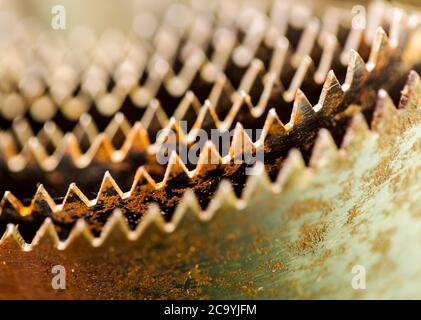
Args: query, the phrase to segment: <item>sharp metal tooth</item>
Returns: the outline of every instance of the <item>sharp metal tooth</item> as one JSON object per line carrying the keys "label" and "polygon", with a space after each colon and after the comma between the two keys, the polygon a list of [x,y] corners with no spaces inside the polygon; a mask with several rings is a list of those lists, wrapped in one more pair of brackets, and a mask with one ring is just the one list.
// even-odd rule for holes
{"label": "sharp metal tooth", "polygon": [[231,146],[229,152],[230,159],[237,159],[240,155],[240,157],[247,153],[252,153],[256,150],[253,143],[249,136],[240,123],[237,123],[234,130]]}
{"label": "sharp metal tooth", "polygon": [[41,213],[41,215],[51,215],[56,206],[55,202],[54,201],[46,190],[42,184],[41,183],[38,187],[36,192],[34,196],[31,201],[31,205],[30,205],[32,213]]}
{"label": "sharp metal tooth", "polygon": [[289,42],[287,38],[283,36],[281,36],[276,40],[274,51],[271,58],[269,69],[269,73],[274,75],[275,79],[279,79],[281,73],[285,63],[285,61],[289,46]]}
{"label": "sharp metal tooth", "polygon": [[177,151],[172,151],[170,156],[163,180],[158,184],[158,188],[160,188],[166,185],[168,180],[171,178],[180,174],[184,175],[189,176],[189,171],[181,160],[179,156],[176,152]]}
{"label": "sharp metal tooth", "polygon": [[378,98],[371,125],[373,129],[374,129],[384,136],[390,136],[394,131],[394,127],[396,124],[396,120],[398,111],[395,106],[393,102],[388,94],[385,90],[381,89],[378,94]]}
{"label": "sharp metal tooth", "polygon": [[393,8],[392,11],[392,16],[390,24],[390,29],[389,33],[390,37],[390,45],[395,48],[399,45],[399,39],[401,35],[402,30],[402,21],[404,18],[404,12],[399,8]]}
{"label": "sharp metal tooth", "polygon": [[320,27],[320,21],[316,18],[311,18],[307,25],[306,29],[305,29],[303,34],[300,39],[297,49],[294,54],[291,60],[292,66],[298,68],[302,61],[306,56],[310,56],[312,50]]}
{"label": "sharp metal tooth", "polygon": [[173,115],[173,117],[177,120],[184,120],[186,116],[190,113],[192,113],[199,114],[201,106],[200,102],[197,97],[194,93],[193,91],[187,91],[182,100],[176,109]]}
{"label": "sharp metal tooth", "polygon": [[[155,151],[159,150],[164,143],[169,143],[178,142],[186,145],[188,144],[188,140],[186,136],[185,135],[186,130],[187,132],[187,128],[183,128],[179,125],[183,123],[181,123],[177,121],[173,118],[172,117],[166,126],[166,127],[161,130],[156,139],[156,141],[153,146],[157,150]],[[172,138],[176,140],[177,141],[171,141]]]}
{"label": "sharp metal tooth", "polygon": [[341,147],[341,151],[344,150],[346,157],[349,157],[363,146],[367,139],[370,133],[368,125],[362,113],[356,113],[352,118],[351,122],[346,131],[346,133],[343,139]]}
{"label": "sharp metal tooth", "polygon": [[204,146],[200,153],[196,168],[193,176],[204,175],[209,171],[219,166],[223,161],[221,156],[217,150],[216,147],[212,141],[207,141]]}
{"label": "sharp metal tooth", "polygon": [[205,54],[199,49],[192,53],[187,60],[179,74],[179,75],[170,78],[170,79],[167,83],[167,88],[170,93],[175,96],[178,97],[184,94],[189,87],[201,65],[205,62]]}
{"label": "sharp metal tooth", "polygon": [[10,132],[0,132],[0,143],[1,153],[6,161],[19,153],[12,134]]}
{"label": "sharp metal tooth", "polygon": [[3,196],[0,206],[0,216],[4,216],[3,217],[7,214],[6,209],[10,207],[14,210],[12,212],[22,216],[22,217],[29,216],[31,215],[32,211],[30,207],[25,207],[20,200],[15,197],[10,191],[6,191]]}
{"label": "sharp metal tooth", "polygon": [[242,44],[235,49],[233,53],[233,60],[238,66],[243,67],[247,66],[250,62],[254,56],[257,49],[265,33],[264,32],[266,28],[267,24],[267,18],[262,15],[257,15],[253,20],[250,25],[249,31],[247,32],[244,40]]}
{"label": "sharp metal tooth", "polygon": [[152,178],[144,167],[139,167],[136,172],[135,174],[133,183],[128,195],[128,197],[134,197],[138,195],[142,195],[142,189],[146,187],[147,188],[155,188],[156,184],[153,178]]}
{"label": "sharp metal tooth", "polygon": [[236,93],[241,92],[249,93],[254,83],[258,78],[258,75],[261,74],[264,69],[264,65],[262,61],[258,59],[254,59],[250,65],[241,81],[241,82]]}
{"label": "sharp metal tooth", "polygon": [[91,144],[94,140],[98,134],[98,130],[90,114],[84,113],[80,118],[80,119],[73,132],[78,141],[83,141],[85,136],[89,145],[90,144]]}
{"label": "sharp metal tooth", "polygon": [[47,121],[43,126],[43,127],[37,135],[38,138],[40,142],[44,145],[51,143],[54,149],[56,149],[60,143],[60,142],[63,138],[63,133],[61,129],[53,122],[51,121]]}
{"label": "sharp metal tooth", "polygon": [[360,89],[362,84],[363,84],[368,75],[368,71],[366,65],[360,55],[354,50],[350,50],[350,57],[346,74],[346,78],[344,83],[342,87],[344,91],[352,91]]}
{"label": "sharp metal tooth", "polygon": [[419,88],[421,87],[421,82],[420,77],[416,71],[410,71],[407,82],[401,93],[401,97],[400,99],[398,108],[401,109],[405,108],[406,109],[411,108],[416,109],[413,111],[419,110],[420,107],[421,95]]}
{"label": "sharp metal tooth", "polygon": [[304,93],[299,89],[298,89],[295,96],[294,103],[292,111],[290,120],[286,126],[288,129],[293,128],[300,124],[313,118],[315,113],[311,104],[308,100]]}
{"label": "sharp metal tooth", "polygon": [[335,50],[337,46],[337,39],[335,36],[331,35],[327,35],[326,34],[323,48],[323,52],[318,68],[314,74],[314,78],[315,82],[320,84],[324,82],[331,66],[333,59]]}
{"label": "sharp metal tooth", "polygon": [[380,0],[376,0],[371,3],[368,7],[368,11],[367,20],[366,18],[367,24],[365,34],[365,38],[367,43],[371,43],[376,37],[377,28],[382,25],[382,21],[384,17],[384,13],[386,8],[386,5],[384,1]]}
{"label": "sharp metal tooth", "polygon": [[99,134],[96,138],[88,152],[78,159],[81,160],[82,166],[87,166],[93,159],[97,161],[104,162],[109,162],[112,160],[112,156],[114,149],[108,137],[104,134]]}
{"label": "sharp metal tooth", "polygon": [[126,138],[120,150],[122,157],[130,152],[143,152],[147,150],[150,144],[149,138],[147,132],[144,128],[140,122],[136,122],[133,126],[128,133]]}
{"label": "sharp metal tooth", "polygon": [[290,102],[293,100],[297,91],[300,87],[312,63],[312,61],[311,57],[306,55],[300,61],[300,63],[287,91],[285,92],[283,96],[285,100],[285,101]]}
{"label": "sharp metal tooth", "polygon": [[285,160],[283,165],[276,179],[275,188],[275,192],[279,192],[298,185],[302,183],[304,179],[301,179],[304,173],[306,166],[299,150],[293,148],[289,153]]}
{"label": "sharp metal tooth", "polygon": [[328,166],[333,166],[338,159],[339,152],[337,147],[330,133],[327,129],[321,129],[318,134],[312,153],[310,161],[310,165],[312,168],[319,169]]}
{"label": "sharp metal tooth", "polygon": [[13,122],[12,124],[13,130],[21,146],[24,146],[30,138],[34,136],[31,126],[25,118],[16,118]]}
{"label": "sharp metal tooth", "polygon": [[71,221],[75,217],[79,217],[83,216],[83,213],[86,213],[90,204],[89,200],[77,186],[74,182],[69,187],[61,205],[59,206],[57,211],[54,214],[55,219],[61,219],[65,222],[67,218]]}
{"label": "sharp metal tooth", "polygon": [[96,204],[102,203],[106,203],[111,204],[113,200],[120,199],[122,198],[123,194],[121,190],[109,172],[110,171],[106,171],[97,196],[96,200]]}
{"label": "sharp metal tooth", "polygon": [[[206,100],[197,117],[196,121],[193,126],[191,131],[189,132],[195,134],[196,136],[195,130],[201,129],[209,131],[211,129],[215,129],[219,128],[220,124],[220,122],[216,113],[209,100]],[[190,141],[194,141],[195,136],[191,136],[187,139]]]}
{"label": "sharp metal tooth", "polygon": [[343,101],[345,94],[341,85],[340,84],[333,71],[331,70],[328,74],[324,83],[320,97],[320,98],[317,104],[314,108],[314,112],[322,112],[327,115],[332,115],[337,113],[337,109]]}
{"label": "sharp metal tooth", "polygon": [[142,125],[148,130],[150,128],[163,128],[168,122],[168,118],[159,101],[155,99],[150,102],[141,120]]}
{"label": "sharp metal tooth", "polygon": [[121,134],[125,137],[127,136],[130,130],[130,124],[124,114],[120,112],[117,112],[114,116],[110,123],[107,126],[104,131],[104,132],[109,138],[111,141],[115,137],[120,133]]}
{"label": "sharp metal tooth", "polygon": [[262,144],[265,142],[266,137],[270,136],[281,137],[287,135],[288,133],[287,129],[280,119],[276,113],[275,109],[271,109],[269,112],[264,124],[261,135],[259,139],[259,143]]}
{"label": "sharp metal tooth", "polygon": [[232,30],[230,30],[227,28],[220,28],[215,31],[213,39],[214,52],[210,60],[210,62],[206,63],[202,69],[201,75],[205,81],[211,82],[217,79],[219,73],[224,70],[231,53],[235,45],[236,41],[236,37]]}
{"label": "sharp metal tooth", "polygon": [[266,33],[265,38],[265,44],[269,47],[276,47],[277,39],[285,34],[288,24],[288,20],[284,18],[288,15],[290,4],[286,1],[278,0],[273,2],[271,9],[270,18],[270,25]]}
{"label": "sharp metal tooth", "polygon": [[372,45],[368,62],[366,66],[368,71],[372,71],[376,68],[379,68],[390,62],[387,58],[391,52],[391,48],[389,40],[386,33],[383,28],[379,27],[376,32],[374,40]]}
{"label": "sharp metal tooth", "polygon": [[350,33],[347,38],[347,40],[340,56],[341,63],[344,65],[348,65],[350,60],[353,53],[352,51],[356,52],[359,48],[361,40],[363,36],[363,29],[355,27],[356,28],[353,27],[350,32]]}
{"label": "sharp metal tooth", "polygon": [[56,153],[58,158],[69,158],[74,163],[78,163],[78,161],[82,154],[78,141],[74,133],[69,132],[67,133],[66,133],[58,148]]}

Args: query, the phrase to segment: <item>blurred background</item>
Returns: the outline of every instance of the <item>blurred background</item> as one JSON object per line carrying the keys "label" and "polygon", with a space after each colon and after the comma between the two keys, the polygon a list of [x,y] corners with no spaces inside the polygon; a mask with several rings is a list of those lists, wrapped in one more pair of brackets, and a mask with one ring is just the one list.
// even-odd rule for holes
{"label": "blurred background", "polygon": [[[145,21],[143,14],[148,13],[155,18],[161,17],[162,12],[172,6],[173,8],[173,13],[183,13],[184,8],[183,3],[189,2],[193,8],[200,10],[200,8],[207,9],[217,5],[222,2],[239,2],[253,6],[268,7],[273,2],[269,0],[249,1],[245,0],[241,1],[235,0],[189,0],[184,1],[166,0],[110,0],[106,1],[100,0],[0,0],[0,8],[5,9],[11,9],[23,16],[34,16],[40,19],[47,25],[50,24],[51,16],[51,8],[56,5],[63,5],[66,9],[66,21],[67,27],[64,32],[67,32],[76,26],[86,26],[96,33],[101,33],[110,27],[115,27],[127,32],[133,29],[139,31]],[[343,0],[296,0],[293,4],[300,3],[307,7],[311,7],[316,12],[322,8],[326,4],[333,3],[337,6],[348,6],[356,4],[366,4],[372,1],[362,0],[353,1]],[[384,1],[395,4],[421,6],[421,1],[417,0],[404,0],[400,1]]]}

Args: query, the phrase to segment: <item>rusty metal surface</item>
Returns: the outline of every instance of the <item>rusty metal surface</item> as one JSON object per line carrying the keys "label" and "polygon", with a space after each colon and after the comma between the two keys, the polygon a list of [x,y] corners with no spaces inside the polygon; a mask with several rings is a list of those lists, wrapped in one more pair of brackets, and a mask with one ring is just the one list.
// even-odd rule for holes
{"label": "rusty metal surface", "polygon": [[[287,107],[288,93],[272,72],[260,60],[253,60],[244,72],[225,70],[230,77],[246,76],[260,65],[264,68],[247,80],[250,85],[249,92],[234,89],[228,96],[225,114],[208,100],[195,111],[197,120],[192,127],[207,129],[236,129],[229,153],[222,156],[211,142],[201,155],[203,161],[194,167],[183,163],[175,153],[169,166],[157,165],[155,152],[163,141],[154,141],[154,135],[160,126],[176,130],[178,141],[188,146],[192,143],[191,132],[181,130],[176,114],[194,110],[194,104],[187,106],[180,103],[170,121],[157,101],[146,107],[146,120],[130,124],[121,113],[115,116],[102,135],[92,129],[92,118],[87,114],[74,131],[63,136],[50,121],[48,129],[35,136],[27,133],[31,123],[13,122],[12,129],[1,132],[0,140],[3,150],[0,173],[6,193],[1,203],[0,228],[0,298],[80,299],[147,299],[268,298],[272,299],[369,298],[421,298],[421,290],[415,285],[421,276],[413,261],[419,259],[421,187],[420,183],[421,89],[420,79],[416,71],[411,71],[396,107],[387,92],[396,99],[403,77],[411,67],[418,69],[417,48],[414,25],[404,19],[398,31],[392,27],[390,40],[382,28],[378,28],[371,44],[362,44],[358,53],[351,51],[347,69],[332,63],[333,69],[319,86],[314,83],[313,74],[299,86],[288,112],[259,101],[270,91],[270,98]],[[247,164],[234,164],[236,144],[241,144],[241,154],[264,150],[264,164],[259,163],[253,168],[255,175],[244,174]],[[54,290],[51,286],[51,268],[55,265],[64,265],[67,276],[67,290]],[[363,264],[367,273],[367,289],[355,291],[351,285],[352,267]],[[242,129],[247,127],[264,128],[259,140],[253,142]],[[256,99],[253,83],[263,78],[260,98]],[[53,135],[45,136],[47,131],[56,133],[55,148],[46,147]],[[40,182],[34,197],[22,184],[33,185]],[[15,136],[29,136],[23,146],[19,146]],[[221,162],[211,165],[205,161],[213,154]],[[284,72],[294,75],[292,57]],[[83,147],[82,140],[90,135],[91,141]],[[335,69],[341,73],[342,85],[335,74]],[[94,109],[93,118],[99,119]]]}
{"label": "rusty metal surface", "polygon": [[[126,239],[128,231],[120,228],[123,220],[117,216],[108,223],[103,240],[94,242],[95,248],[84,235],[84,226],[80,223],[61,252],[54,247],[58,243],[49,223],[43,226],[31,251],[23,252],[15,240],[16,232],[11,229],[1,243],[0,268],[1,297],[52,298],[321,298],[420,298],[421,294],[417,285],[419,270],[413,262],[419,258],[420,226],[419,202],[420,198],[420,115],[419,92],[405,109],[396,110],[387,97],[381,97],[379,110],[384,113],[376,122],[375,131],[369,131],[361,115],[355,117],[344,147],[337,151],[326,130],[322,132],[310,168],[305,168],[296,153],[290,154],[290,168],[284,176],[282,185],[271,185],[264,173],[250,178],[245,196],[248,205],[240,204],[226,183],[220,187],[220,194],[213,199],[216,212],[197,215],[198,206],[191,194],[186,197],[170,224],[165,224],[158,211],[151,211],[135,233],[131,234],[133,242]],[[61,292],[49,288],[51,265],[60,263],[69,270],[68,289]],[[352,277],[351,270],[354,264],[363,264],[367,270],[367,290],[353,291],[350,282]]]}

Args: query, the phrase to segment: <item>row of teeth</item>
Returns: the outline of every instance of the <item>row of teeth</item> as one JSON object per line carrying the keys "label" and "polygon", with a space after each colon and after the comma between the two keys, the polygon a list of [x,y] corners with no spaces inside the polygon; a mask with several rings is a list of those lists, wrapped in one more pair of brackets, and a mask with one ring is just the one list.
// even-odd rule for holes
{"label": "row of teeth", "polygon": [[[378,28],[373,44],[369,60],[366,64],[356,51],[351,51],[351,58],[348,65],[345,81],[341,86],[333,71],[329,71],[317,104],[312,106],[305,95],[300,89],[296,90],[291,116],[288,123],[283,124],[276,113],[275,109],[268,110],[267,104],[275,83],[275,77],[269,73],[257,105],[252,104],[250,94],[245,90],[239,91],[224,120],[219,119],[215,105],[220,98],[222,85],[218,87],[202,107],[193,94],[187,95],[174,112],[174,116],[169,119],[158,101],[147,108],[143,117],[132,128],[121,112],[115,116],[103,133],[98,132],[90,117],[86,114],[73,131],[63,135],[58,126],[52,122],[48,122],[35,137],[30,128],[30,124],[21,119],[15,122],[12,131],[2,131],[0,137],[0,146],[9,170],[17,172],[25,169],[31,159],[35,159],[39,167],[46,171],[51,171],[56,169],[62,158],[67,155],[72,159],[76,168],[85,168],[94,160],[99,153],[106,154],[111,163],[122,162],[130,151],[141,151],[153,154],[165,140],[165,134],[151,145],[148,130],[152,125],[160,127],[167,131],[174,130],[178,135],[181,142],[187,145],[194,140],[193,132],[184,132],[182,127],[178,125],[187,113],[192,111],[198,116],[192,128],[205,128],[204,121],[209,127],[223,131],[228,130],[236,125],[239,114],[245,114],[257,118],[267,115],[262,135],[255,144],[262,145],[270,126],[274,121],[286,135],[293,131],[300,123],[308,121],[320,112],[326,115],[333,115],[341,111],[342,101],[347,101],[347,94],[359,90],[364,91],[364,81],[370,78],[370,74],[384,66],[377,67],[377,61],[386,62],[399,52],[382,29]],[[120,149],[116,149],[112,143],[114,136],[121,133],[125,136],[125,140]],[[90,145],[87,151],[83,154],[80,144],[84,137],[88,138]],[[249,77],[247,83],[252,84],[256,79],[256,72],[253,77]],[[53,152],[47,152],[47,146],[50,142],[53,146]]]}
{"label": "row of teeth", "polygon": [[[250,65],[237,90],[247,92],[252,83],[250,79],[264,68],[263,63],[257,60],[252,61],[259,47],[264,43],[273,52],[268,65],[267,74],[278,81],[286,64],[296,72],[283,93],[283,99],[288,102],[293,101],[296,91],[311,71],[315,83],[322,84],[334,62],[339,42],[336,34],[343,17],[338,11],[327,11],[322,24],[316,17],[312,17],[304,27],[295,52],[291,53],[289,41],[284,34],[288,20],[283,17],[291,13],[291,23],[296,13],[292,12],[289,4],[279,1],[274,4],[270,17],[256,11],[248,12],[248,28],[242,30],[241,25],[242,16],[230,24],[225,21],[211,23],[198,17],[201,27],[195,29],[184,38],[163,25],[152,43],[165,43],[165,46],[152,45],[152,49],[135,43],[125,45],[136,49],[120,55],[116,61],[100,62],[91,61],[87,70],[72,70],[70,66],[65,70],[57,69],[55,74],[48,71],[35,73],[29,68],[20,75],[2,79],[3,87],[15,78],[26,80],[20,84],[21,95],[9,88],[4,89],[2,113],[7,120],[26,113],[26,104],[30,105],[29,114],[39,123],[53,118],[57,111],[57,105],[64,116],[73,120],[78,119],[83,112],[87,111],[92,102],[103,116],[110,116],[119,110],[128,95],[135,106],[143,108],[153,101],[162,85],[171,96],[180,97],[186,95],[197,75],[208,83],[218,83],[225,75],[229,61],[241,68]],[[397,45],[399,38],[414,21],[403,15],[403,12],[383,4],[382,7],[374,6],[368,11],[367,28],[364,35],[361,29],[351,28],[340,54],[340,63],[346,65],[350,58],[349,53],[351,49],[358,50],[361,42],[365,40],[369,43],[374,39],[376,28],[384,23],[389,24],[389,33],[392,45]],[[312,51],[317,42],[322,49],[319,66],[313,66]],[[184,63],[179,72],[174,71],[172,66],[179,54]],[[117,85],[109,93],[106,88],[109,79],[111,73]],[[42,95],[46,88],[30,92],[31,88],[43,87],[44,83],[49,85],[48,93],[52,96]],[[209,58],[205,53],[210,42],[214,53]],[[236,35],[238,27],[245,35],[240,42]],[[147,75],[142,85],[137,84],[144,71]],[[81,85],[81,91],[76,97],[71,94]],[[103,55],[103,59],[113,59],[113,54]],[[212,34],[217,35],[215,41],[209,41]],[[9,103],[13,103],[16,108],[8,108]]]}
{"label": "row of teeth", "polygon": [[[149,206],[148,212],[135,228],[129,228],[123,209],[116,208],[106,222],[100,234],[94,235],[91,227],[84,219],[80,219],[74,224],[70,233],[64,238],[60,236],[54,223],[55,218],[60,217],[60,212],[66,209],[68,199],[76,196],[86,207],[92,207],[108,198],[109,188],[113,188],[119,198],[127,200],[136,198],[131,193],[135,190],[135,186],[146,173],[141,169],[137,172],[132,191],[124,194],[110,175],[106,174],[96,199],[89,201],[75,185],[71,186],[62,204],[56,204],[41,186],[32,202],[32,206],[42,201],[50,206],[52,215],[43,221],[33,239],[23,239],[16,225],[9,224],[4,234],[0,239],[0,243],[11,237],[25,250],[30,251],[47,233],[51,236],[54,243],[59,249],[64,249],[73,241],[81,235],[85,236],[93,246],[100,246],[115,228],[122,228],[126,237],[131,240],[136,240],[148,229],[151,224],[158,225],[163,232],[172,232],[188,212],[196,212],[198,221],[208,221],[222,205],[229,205],[239,209],[244,208],[257,188],[264,187],[268,192],[277,193],[293,186],[298,180],[301,185],[305,180],[307,184],[317,174],[317,170],[335,163],[341,158],[358,157],[359,150],[370,136],[376,138],[384,134],[390,134],[394,129],[403,130],[408,120],[415,121],[421,121],[421,115],[419,107],[416,103],[420,98],[413,94],[421,89],[421,82],[418,74],[412,71],[402,96],[399,108],[396,108],[384,90],[379,91],[377,104],[371,130],[370,131],[364,117],[359,113],[355,114],[340,149],[337,148],[328,131],[323,129],[319,133],[312,156],[309,167],[306,167],[299,151],[291,150],[277,179],[274,183],[270,182],[262,165],[257,165],[254,169],[256,174],[249,177],[241,198],[236,196],[230,183],[226,181],[221,182],[215,194],[206,210],[201,207],[196,195],[190,190],[186,190],[176,209],[169,223],[164,220],[158,207],[154,205]],[[23,214],[27,209],[8,193],[3,200],[3,207],[7,201]],[[307,179],[300,179],[305,175]]]}
{"label": "row of teeth", "polygon": [[[193,179],[201,175],[206,176],[206,168],[200,166],[193,171],[189,171],[175,155],[175,159],[167,166],[164,180],[158,184],[150,177],[145,169],[141,167],[137,171],[130,191],[123,193],[116,182],[107,171],[104,177],[96,199],[89,200],[75,184],[71,184],[62,203],[57,204],[41,184],[29,206],[25,206],[9,192],[5,194],[1,203],[2,213],[2,218],[11,221],[16,219],[16,214],[22,219],[30,217],[34,212],[51,218],[53,222],[62,225],[66,222],[72,228],[79,218],[84,218],[94,236],[100,236],[104,226],[98,223],[94,217],[98,214],[105,214],[119,207],[131,229],[135,230],[153,201],[148,203],[147,196],[164,190],[168,182],[184,174]],[[322,129],[319,133],[314,146],[309,164],[309,167],[315,175],[318,169],[331,165],[340,157],[353,157],[369,134],[387,135],[397,129],[402,131],[410,118],[412,122],[421,120],[421,116],[417,103],[419,97],[412,94],[421,88],[420,76],[414,70],[410,75],[397,109],[384,89],[379,91],[370,132],[364,116],[359,112],[354,115],[339,150],[336,145],[328,130]],[[296,178],[297,170],[302,173],[306,168],[300,152],[293,148],[287,156],[275,182],[268,184],[273,192],[280,192]],[[205,216],[212,215],[221,202],[221,189],[234,187],[227,181],[221,181],[206,208],[199,205]],[[255,175],[251,175],[247,181],[239,199],[235,200],[237,207],[245,206],[253,191]],[[187,195],[191,198],[194,191],[186,188],[175,207],[171,220],[176,222],[178,213],[186,210],[186,201],[181,199]],[[130,214],[130,208],[138,207],[145,204],[144,212],[140,212],[134,223]],[[258,177],[265,176],[269,182],[263,164],[257,164],[253,169]],[[68,230],[64,232],[56,228],[61,240],[66,239],[69,235]],[[210,150],[202,153],[207,157]],[[201,201],[193,197],[196,204]]]}
{"label": "row of teeth", "polygon": [[[80,218],[84,219],[93,235],[102,237],[105,220],[118,207],[132,230],[138,228],[142,217],[157,198],[165,194],[167,186],[184,175],[190,182],[208,178],[206,174],[216,166],[207,166],[210,157],[219,159],[217,166],[230,167],[240,144],[241,153],[252,153],[267,146],[266,137],[272,134],[280,146],[284,143],[283,137],[301,136],[308,124],[322,117],[332,120],[352,104],[361,104],[361,112],[375,101],[362,102],[358,99],[364,93],[376,93],[381,87],[381,81],[390,69],[399,67],[406,42],[405,31],[416,26],[411,19],[406,20],[399,10],[394,12],[389,23],[389,38],[381,27],[373,30],[373,21],[369,22],[366,39],[371,39],[370,52],[367,63],[353,48],[357,49],[364,34],[356,29],[351,30],[342,53],[339,61],[349,65],[342,86],[332,68],[339,39],[321,30],[319,22],[313,19],[306,25],[296,51],[289,56],[289,42],[281,32],[274,35],[274,24],[279,23],[276,13],[261,26],[259,21],[251,24],[256,30],[246,30],[244,39],[235,47],[236,39],[223,55],[216,57],[217,50],[208,62],[204,52],[191,49],[193,53],[202,52],[200,62],[188,58],[177,75],[166,68],[165,74],[154,74],[150,69],[142,89],[141,99],[136,105],[145,108],[142,119],[131,126],[123,113],[117,114],[103,133],[99,133],[90,115],[86,113],[73,131],[63,134],[59,124],[49,121],[35,137],[30,122],[21,119],[14,122],[11,129],[0,132],[0,146],[7,171],[19,174],[28,168],[51,172],[59,170],[63,159],[69,160],[76,169],[84,169],[101,162],[109,166],[120,164],[133,153],[148,154],[147,161],[156,158],[156,153],[165,141],[165,135],[152,142],[157,127],[177,132],[179,142],[189,146],[195,138],[192,130],[186,131],[178,124],[189,113],[194,113],[197,119],[191,128],[216,128],[222,131],[235,128],[228,155],[220,154],[211,141],[207,143],[199,158],[199,162],[194,169],[189,170],[176,153],[172,153],[170,163],[163,169],[163,181],[154,180],[147,164],[137,170],[130,191],[124,193],[109,172],[105,173],[97,197],[91,200],[72,182],[61,204],[53,198],[41,184],[28,206],[7,190],[0,205],[0,227],[6,223],[32,222],[41,226],[40,218],[49,217],[41,229],[50,223],[54,224],[61,240],[68,239],[69,232]],[[283,164],[275,163],[276,177],[271,189],[279,192],[289,180],[294,168],[306,168],[300,151],[292,148],[286,157],[280,156]],[[310,166],[314,168],[332,160],[338,152],[333,138],[327,129],[321,129],[311,155]],[[317,40],[323,48],[320,63],[312,77],[312,81],[323,86],[318,103],[313,106],[300,89],[309,72],[312,61],[311,53]],[[248,178],[239,194],[234,181],[228,182],[210,181],[215,185],[208,202],[197,196],[196,202],[204,212],[211,212],[220,199],[215,193],[228,183],[236,192],[238,206],[244,206],[253,178]],[[275,87],[282,88],[281,103],[294,102],[289,120],[285,125],[276,110],[267,105]],[[188,90],[197,73],[214,86],[202,106],[194,92]],[[252,119],[265,119],[262,134],[254,143],[244,130],[240,119],[244,115]],[[102,107],[98,99],[106,99],[103,115],[111,115],[120,109],[121,103],[129,92],[126,87],[118,102],[110,103],[109,94],[91,93],[100,112]],[[356,113],[344,139],[342,151],[346,153],[346,145],[355,143],[354,133],[368,127],[361,113]],[[169,114],[169,106],[161,105],[156,95],[162,84],[172,96],[183,96],[177,108]],[[246,68],[237,89],[233,88],[230,76],[223,73],[230,59]],[[384,90],[380,91],[378,104],[372,126],[378,131],[384,125],[382,110],[391,104]],[[182,197],[196,192],[183,185],[169,210],[176,210],[168,216],[174,221],[186,202]],[[173,62],[182,38],[176,36],[172,53],[159,52],[155,47],[147,60],[156,63],[157,53],[160,59],[164,56],[168,67]],[[263,40],[267,45],[272,44],[273,52],[267,68],[263,62],[254,57]],[[280,77],[286,66],[295,70],[288,88],[284,88]],[[223,117],[218,109],[218,102],[225,93],[231,105]],[[262,81],[263,88],[258,99],[251,93],[254,83]],[[412,72],[406,89],[419,84],[419,76]],[[384,22],[383,14],[374,18],[376,27]],[[114,139],[123,134],[121,147],[112,144]],[[254,170],[263,170],[260,176],[271,173],[267,167]],[[82,147],[82,141],[86,136],[89,140],[88,147]],[[218,72],[208,72],[217,65]]]}

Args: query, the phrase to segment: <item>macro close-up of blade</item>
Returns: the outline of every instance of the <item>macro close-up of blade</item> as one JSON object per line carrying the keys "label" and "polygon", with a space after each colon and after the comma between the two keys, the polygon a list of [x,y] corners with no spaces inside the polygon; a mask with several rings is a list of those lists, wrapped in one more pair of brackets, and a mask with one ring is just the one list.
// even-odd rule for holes
{"label": "macro close-up of blade", "polygon": [[[6,3],[0,28],[0,46],[5,54],[0,57],[0,153],[0,298],[25,299],[411,299],[421,298],[421,289],[416,285],[421,275],[413,261],[420,259],[421,202],[421,60],[419,12],[412,5],[371,0],[365,5],[322,0],[314,11],[305,2],[275,1],[214,1],[210,6],[195,1],[174,3],[152,13],[139,8],[130,30],[108,29],[98,35],[86,27],[73,27],[67,35],[19,15],[20,6]],[[58,264],[66,270],[66,291],[51,288],[51,267]],[[366,290],[356,290],[351,280],[360,267],[364,268]]]}

